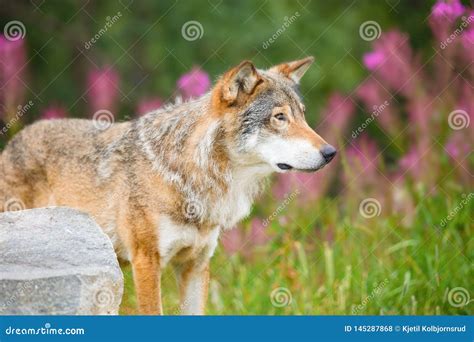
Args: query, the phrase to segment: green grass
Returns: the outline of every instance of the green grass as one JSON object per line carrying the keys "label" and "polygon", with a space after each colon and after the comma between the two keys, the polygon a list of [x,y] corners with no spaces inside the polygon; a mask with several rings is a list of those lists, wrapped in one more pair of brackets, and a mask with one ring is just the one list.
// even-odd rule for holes
{"label": "green grass", "polygon": [[[448,314],[474,314],[474,301],[462,306],[451,305],[449,291],[454,288],[464,288],[469,296],[474,300],[473,261],[474,242],[472,238],[474,200],[470,200],[444,228],[438,225],[462,199],[461,192],[448,198],[441,193],[427,197],[420,196],[412,222],[408,224],[401,224],[401,218],[396,214],[365,219],[356,210],[341,209],[345,197],[321,201],[303,209],[296,203],[291,203],[282,214],[289,216],[289,223],[283,227],[275,220],[268,226],[275,238],[267,245],[255,250],[250,258],[239,255],[228,256],[220,245],[211,263],[211,282],[207,313],[221,315],[249,315],[253,314],[274,315],[336,315],[359,314],[431,315]],[[165,314],[177,314],[178,310],[177,287],[172,273],[168,270],[163,277],[163,297]],[[136,301],[130,267],[124,268],[126,287],[121,314],[136,314]],[[270,298],[272,290],[284,286],[291,294],[291,303],[282,307],[273,306]],[[261,213],[270,214],[279,203],[264,201],[268,207],[256,209]]]}

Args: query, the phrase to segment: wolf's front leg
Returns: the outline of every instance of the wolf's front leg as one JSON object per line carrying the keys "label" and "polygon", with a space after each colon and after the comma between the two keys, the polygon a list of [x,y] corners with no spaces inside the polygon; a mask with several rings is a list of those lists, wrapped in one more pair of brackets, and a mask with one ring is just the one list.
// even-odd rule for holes
{"label": "wolf's front leg", "polygon": [[138,301],[139,313],[147,315],[158,315],[162,314],[161,294],[161,280],[160,257],[157,248],[156,225],[151,224],[154,221],[147,216],[147,212],[143,211],[139,204],[132,202],[123,204],[127,211],[123,210],[117,224],[119,228],[118,232],[128,251],[133,272],[134,286]]}
{"label": "wolf's front leg", "polygon": [[177,269],[177,273],[180,290],[180,313],[184,315],[203,315],[205,312],[205,308],[208,294],[209,278],[209,259],[204,262],[196,263],[195,262],[184,265]]}
{"label": "wolf's front leg", "polygon": [[151,315],[162,315],[161,290],[161,271],[159,265],[159,259],[156,253],[150,253],[149,251],[138,249],[134,254],[132,258],[132,265],[135,288],[138,300],[140,314]]}

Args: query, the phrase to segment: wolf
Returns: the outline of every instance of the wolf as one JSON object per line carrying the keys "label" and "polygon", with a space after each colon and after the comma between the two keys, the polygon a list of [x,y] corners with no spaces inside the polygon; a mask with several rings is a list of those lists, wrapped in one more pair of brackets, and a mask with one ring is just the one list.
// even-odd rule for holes
{"label": "wolf", "polygon": [[234,226],[249,214],[252,205],[266,178],[274,172],[284,173],[293,171],[312,172],[319,170],[334,158],[336,150],[311,129],[305,120],[305,107],[298,89],[300,80],[313,62],[313,56],[277,65],[265,70],[256,68],[252,62],[244,61],[224,73],[209,92],[201,97],[158,109],[132,121],[104,125],[94,120],[70,119],[39,121],[18,132],[5,148],[0,158],[0,210],[7,211],[11,203],[21,203],[24,208],[51,206],[65,206],[78,209],[91,215],[110,238],[119,259],[131,262],[140,314],[162,314],[160,275],[167,265],[173,266],[178,279],[182,314],[204,314],[210,273],[209,263],[218,243],[221,232]]}

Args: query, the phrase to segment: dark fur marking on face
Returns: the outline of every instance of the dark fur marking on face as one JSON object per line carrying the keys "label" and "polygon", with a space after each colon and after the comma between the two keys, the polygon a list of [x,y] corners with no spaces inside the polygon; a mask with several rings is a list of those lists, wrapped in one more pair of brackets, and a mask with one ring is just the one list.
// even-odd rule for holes
{"label": "dark fur marking on face", "polygon": [[274,108],[276,99],[275,99],[273,90],[269,89],[260,95],[240,116],[241,120],[239,128],[239,133],[241,143],[244,143],[246,139],[256,132],[259,128],[263,126],[270,115],[273,108]]}
{"label": "dark fur marking on face", "polygon": [[300,116],[301,111],[300,106],[303,102],[303,97],[299,89],[299,85],[288,79],[283,77],[279,77],[270,73],[266,73],[265,77],[274,83],[274,88],[280,92],[284,94],[287,99],[285,99],[284,103],[276,103],[275,106],[281,106],[284,104],[288,104],[292,107],[293,116]]}

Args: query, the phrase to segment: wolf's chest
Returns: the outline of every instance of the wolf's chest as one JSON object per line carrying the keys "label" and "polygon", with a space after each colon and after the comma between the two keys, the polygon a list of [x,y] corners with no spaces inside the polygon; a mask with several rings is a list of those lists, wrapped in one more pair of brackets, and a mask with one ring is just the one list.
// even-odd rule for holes
{"label": "wolf's chest", "polygon": [[177,224],[166,215],[161,216],[157,225],[158,235],[158,249],[160,257],[160,266],[165,267],[171,260],[175,259],[179,262],[184,262],[188,260],[197,260],[201,258],[204,260],[211,257],[217,245],[220,229],[216,226],[214,229],[203,231],[192,225],[187,225]]}
{"label": "wolf's chest", "polygon": [[268,168],[259,166],[249,167],[238,170],[233,174],[233,179],[229,186],[228,191],[214,203],[210,206],[209,210],[211,221],[216,223],[225,229],[233,227],[242,219],[249,215],[255,198],[259,191],[262,185],[262,179],[267,176],[269,172]]}
{"label": "wolf's chest", "polygon": [[253,197],[244,191],[240,190],[241,191],[231,191],[216,202],[210,209],[211,221],[217,223],[221,227],[225,229],[232,228],[241,220],[250,214],[251,209],[253,202]]}

